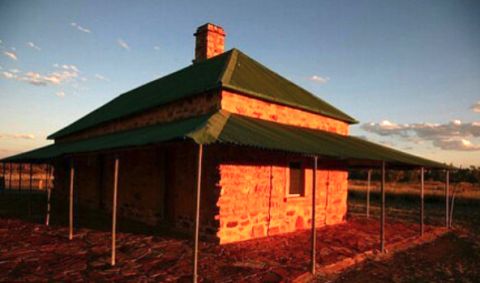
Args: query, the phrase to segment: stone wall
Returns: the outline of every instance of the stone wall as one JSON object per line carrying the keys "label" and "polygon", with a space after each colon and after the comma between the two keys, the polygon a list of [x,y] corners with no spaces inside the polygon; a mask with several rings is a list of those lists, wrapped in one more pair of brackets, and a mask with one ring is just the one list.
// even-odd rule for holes
{"label": "stone wall", "polygon": [[348,135],[348,123],[341,121],[318,114],[262,100],[246,96],[229,91],[223,90],[221,94],[221,108],[229,112],[280,123],[290,125],[328,131],[344,135]]}
{"label": "stone wall", "polygon": [[[218,152],[220,161],[219,167],[220,175],[219,187],[220,195],[217,204],[219,212],[216,218],[219,222],[219,227],[217,235],[221,243],[226,243],[262,237],[305,229],[309,229],[311,225],[312,182],[313,159],[275,152],[230,147]],[[337,168],[335,169],[317,169],[316,214],[317,226],[336,224],[345,221],[347,209],[347,170],[336,164],[318,162],[326,168]],[[287,197],[288,171],[288,161],[301,161],[305,166],[305,196],[299,197]]]}
{"label": "stone wall", "polygon": [[[311,222],[312,172],[313,160],[302,156],[250,148],[215,144],[204,146],[201,205],[201,234],[222,243],[226,243],[290,232],[310,228]],[[119,216],[139,221],[151,226],[168,223],[177,230],[191,232],[193,228],[195,209],[197,160],[198,146],[190,142],[179,142],[165,145],[120,151],[115,153],[81,155],[74,157],[75,171],[75,183],[74,187],[78,204],[110,213],[112,204],[114,156],[118,155],[120,159],[118,198]],[[318,226],[334,224],[344,222],[347,209],[347,171],[337,164],[320,161],[317,173],[317,193],[316,208]],[[289,161],[301,161],[305,166],[305,197],[287,197],[288,173],[288,165]],[[65,210],[68,206],[69,173],[68,169],[69,163],[66,159],[58,159],[55,164],[55,197]],[[82,217],[81,210],[78,217]]]}
{"label": "stone wall", "polygon": [[285,124],[333,132],[344,135],[348,135],[348,129],[349,125],[345,122],[310,112],[250,97],[229,91],[223,90],[220,95],[217,91],[196,95],[136,114],[101,124],[92,128],[75,133],[56,139],[55,142],[66,142],[84,139],[126,130],[184,119],[214,112],[219,109],[223,109],[229,112],[247,116]]}
{"label": "stone wall", "polygon": [[[118,216],[138,221],[151,226],[168,224],[177,230],[186,232],[192,230],[194,221],[198,146],[190,142],[180,142],[153,146],[107,153],[97,153],[77,155],[73,157],[75,170],[74,187],[76,202],[83,208],[111,213],[112,205],[114,162],[115,155],[119,157],[118,201]],[[215,160],[215,156],[208,153],[208,146],[204,152],[204,161],[202,179],[201,220],[201,233],[207,236],[215,237],[217,231],[218,223],[214,216],[219,213],[216,204],[218,193],[216,186],[219,177]],[[60,213],[66,214],[68,206],[69,184],[69,161],[65,159],[57,159],[55,163],[55,181],[53,193]],[[81,210],[76,209],[76,219],[81,218],[83,214]]]}
{"label": "stone wall", "polygon": [[[120,159],[119,168],[118,191],[118,217],[125,217],[142,222],[148,225],[155,225],[164,219],[165,203],[164,199],[165,193],[164,161],[165,152],[160,148],[149,148],[141,150],[130,150],[117,153]],[[114,163],[114,153],[101,154],[93,154],[75,156],[73,161],[75,171],[74,180],[75,199],[81,207],[96,210],[103,210],[111,213],[112,206]],[[69,165],[67,161],[62,160],[57,162],[55,168],[56,180],[54,193],[68,206],[69,182]]]}
{"label": "stone wall", "polygon": [[202,115],[213,112],[219,108],[220,101],[218,91],[211,91],[211,92],[193,96],[183,99],[133,115],[101,124],[92,128],[56,139],[55,142],[65,142],[79,140],[121,131],[148,126],[160,123],[164,123]]}

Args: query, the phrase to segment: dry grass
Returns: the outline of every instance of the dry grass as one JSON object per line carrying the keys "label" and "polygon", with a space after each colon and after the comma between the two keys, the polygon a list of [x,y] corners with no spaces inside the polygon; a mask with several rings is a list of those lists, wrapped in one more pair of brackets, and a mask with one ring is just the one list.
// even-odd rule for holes
{"label": "dry grass", "polygon": [[[471,199],[480,200],[480,184],[475,184],[462,182],[460,183],[450,183],[450,192],[451,194],[455,193],[455,198],[466,199]],[[393,183],[391,182],[386,184],[386,193],[396,195],[419,195],[420,191],[420,183]],[[436,181],[427,181],[425,184],[425,196],[442,197],[445,195],[445,183]],[[349,182],[349,191],[365,192],[367,189],[367,181],[351,180]],[[380,182],[375,181],[371,183],[371,191],[377,193],[380,191]]]}

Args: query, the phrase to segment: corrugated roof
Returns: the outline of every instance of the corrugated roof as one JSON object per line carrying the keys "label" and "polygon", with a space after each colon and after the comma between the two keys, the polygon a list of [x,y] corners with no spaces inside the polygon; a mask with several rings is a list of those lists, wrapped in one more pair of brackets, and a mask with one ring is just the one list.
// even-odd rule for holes
{"label": "corrugated roof", "polygon": [[254,97],[314,112],[350,123],[357,123],[354,119],[326,102],[267,68],[238,50],[233,49],[220,55],[190,66],[125,93],[121,95],[66,127],[49,136],[50,140],[90,128],[105,122],[114,120],[174,101],[210,90],[222,87],[238,91]]}
{"label": "corrugated roof", "polygon": [[211,118],[211,114],[197,117],[180,121],[135,129],[73,142],[59,143],[54,144],[3,159],[2,161],[11,162],[19,162],[23,161],[34,162],[41,162],[64,155],[114,149],[148,145],[181,138],[185,138],[188,133],[195,133],[198,128],[203,128]]}
{"label": "corrugated roof", "polygon": [[220,111],[214,114],[122,132],[75,142],[55,144],[36,150],[4,159],[3,161],[19,162],[24,161],[40,161],[68,154],[114,149],[154,144],[177,139],[190,139],[199,144],[223,143],[311,155],[317,155],[327,158],[339,160],[360,162],[365,161],[385,161],[392,166],[409,167],[447,168],[446,165],[409,154],[360,139],[355,137],[339,135],[334,133],[285,125],[229,113],[225,111]]}
{"label": "corrugated roof", "polygon": [[222,78],[222,84],[225,88],[235,90],[266,100],[290,106],[307,110],[350,123],[358,122],[353,118],[304,89],[259,63],[240,51],[233,49],[227,69]]}

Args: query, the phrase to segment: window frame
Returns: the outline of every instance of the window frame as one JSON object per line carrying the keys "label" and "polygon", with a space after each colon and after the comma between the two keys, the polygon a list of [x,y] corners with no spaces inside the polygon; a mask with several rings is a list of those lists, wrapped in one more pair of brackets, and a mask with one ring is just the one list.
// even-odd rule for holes
{"label": "window frame", "polygon": [[[286,166],[287,170],[286,179],[286,197],[289,198],[304,198],[306,195],[306,180],[305,182],[306,174],[305,169],[304,162],[300,160],[291,160],[287,162]],[[290,188],[291,190],[291,164],[293,163],[299,163],[300,167],[302,186],[302,193],[296,193],[292,194]]]}

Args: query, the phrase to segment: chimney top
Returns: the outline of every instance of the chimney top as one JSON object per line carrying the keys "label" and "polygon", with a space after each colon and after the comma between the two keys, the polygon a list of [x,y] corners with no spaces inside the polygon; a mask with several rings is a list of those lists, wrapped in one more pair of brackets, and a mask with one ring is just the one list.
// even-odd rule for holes
{"label": "chimney top", "polygon": [[198,29],[194,35],[196,37],[195,56],[194,63],[197,63],[223,53],[226,33],[222,27],[209,23],[207,23],[197,28]]}

